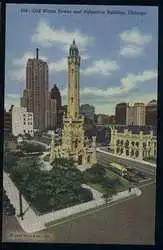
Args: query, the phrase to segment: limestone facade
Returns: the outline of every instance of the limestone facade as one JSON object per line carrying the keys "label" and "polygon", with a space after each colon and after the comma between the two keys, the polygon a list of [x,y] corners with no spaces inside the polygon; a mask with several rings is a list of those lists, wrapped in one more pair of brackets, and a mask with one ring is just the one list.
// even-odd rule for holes
{"label": "limestone facade", "polygon": [[154,157],[155,159],[157,156],[157,140],[156,136],[154,136],[152,131],[148,134],[144,134],[141,130],[139,134],[134,134],[130,131],[126,129],[125,131],[124,129],[124,133],[118,133],[117,129],[113,128],[111,128],[111,139],[109,147],[114,153],[115,154],[124,156],[136,159],[142,160],[148,158]]}
{"label": "limestone facade", "polygon": [[62,144],[58,146],[55,145],[54,135],[52,135],[51,148],[50,158],[50,162],[54,161],[55,158],[73,158],[77,165],[84,165],[86,168],[96,163],[96,137],[94,137],[90,140],[84,136],[84,116],[80,116],[80,60],[79,51],[74,41],[70,48],[69,52],[68,61],[68,105],[67,114],[64,115],[63,120],[62,140]]}

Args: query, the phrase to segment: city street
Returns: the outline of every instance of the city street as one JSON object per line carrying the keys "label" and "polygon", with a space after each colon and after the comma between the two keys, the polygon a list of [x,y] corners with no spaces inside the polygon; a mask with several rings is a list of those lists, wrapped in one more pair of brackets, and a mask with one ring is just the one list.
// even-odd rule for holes
{"label": "city street", "polygon": [[97,152],[97,158],[98,162],[105,166],[108,166],[108,163],[112,161],[116,161],[117,163],[124,164],[126,166],[131,167],[129,168],[134,168],[138,170],[143,172],[146,176],[153,177],[156,175],[156,168],[149,165],[148,165],[134,161],[133,161],[126,159],[117,157],[110,154],[103,153],[101,152]]}
{"label": "city street", "polygon": [[55,227],[48,230],[48,232],[55,232],[56,243],[93,243],[100,244],[104,243],[129,244],[154,244],[155,222],[155,184],[152,184],[142,188],[143,194],[140,196],[133,199],[130,199],[123,202],[114,206],[83,217],[75,220]]}
{"label": "city street", "polygon": [[[91,214],[85,215],[79,218],[75,218],[73,221],[69,221],[49,229],[38,232],[40,235],[40,242],[46,233],[51,236],[50,242],[65,243],[94,243],[98,244],[102,243],[137,244],[154,244],[155,218],[155,190],[156,192],[155,184],[145,184],[141,189],[143,193],[139,196],[119,202],[110,207],[102,209],[98,211]],[[24,233],[20,227],[18,222],[14,216],[9,218],[4,218],[3,235],[3,241],[6,241],[8,237],[8,232],[13,232]],[[27,237],[26,237],[26,241],[30,241]],[[33,241],[37,241],[37,239],[33,239]],[[45,238],[45,242],[49,241]]]}

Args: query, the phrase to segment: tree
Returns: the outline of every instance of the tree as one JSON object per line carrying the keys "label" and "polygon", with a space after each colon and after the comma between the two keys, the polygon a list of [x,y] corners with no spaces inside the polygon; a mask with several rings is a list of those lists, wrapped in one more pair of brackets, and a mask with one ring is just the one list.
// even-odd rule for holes
{"label": "tree", "polygon": [[22,150],[27,153],[40,152],[44,152],[45,150],[45,146],[44,146],[40,144],[36,144],[24,142],[22,146],[21,147]]}
{"label": "tree", "polygon": [[17,163],[17,162],[23,155],[23,153],[21,152],[5,152],[4,157],[4,169],[6,172],[10,172],[12,168],[14,168]]}

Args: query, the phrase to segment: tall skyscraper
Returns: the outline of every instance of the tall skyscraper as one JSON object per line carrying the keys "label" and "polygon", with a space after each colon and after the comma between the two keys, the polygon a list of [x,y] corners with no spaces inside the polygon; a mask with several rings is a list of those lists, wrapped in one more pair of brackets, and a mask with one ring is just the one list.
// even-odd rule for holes
{"label": "tall skyscraper", "polygon": [[146,116],[145,114],[146,125],[157,126],[157,101],[155,100],[153,100],[147,104],[145,110],[146,108]]}
{"label": "tall skyscraper", "polygon": [[132,106],[131,107],[128,103],[127,110],[127,117],[126,121],[127,120],[126,124],[129,125],[144,126],[145,124],[145,105],[146,104],[138,102],[140,103],[136,103]]}
{"label": "tall skyscraper", "polygon": [[115,114],[116,124],[121,125],[126,125],[126,118],[127,108],[127,104],[125,103],[120,103],[116,105],[116,109]]}
{"label": "tall skyscraper", "polygon": [[23,94],[23,98],[21,98],[21,106],[23,107],[27,107],[27,111],[32,112],[33,112],[34,120],[34,129],[37,129],[44,130],[46,126],[47,122],[47,117],[48,95],[48,67],[47,63],[40,59],[39,58],[39,51],[37,47],[36,52],[36,58],[30,59],[28,59],[26,67],[26,89],[25,89]]}

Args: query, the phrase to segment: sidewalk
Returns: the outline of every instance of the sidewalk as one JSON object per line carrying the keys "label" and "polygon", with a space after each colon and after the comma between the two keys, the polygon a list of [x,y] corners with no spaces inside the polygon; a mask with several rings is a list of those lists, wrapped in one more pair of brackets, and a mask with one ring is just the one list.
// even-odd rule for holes
{"label": "sidewalk", "polygon": [[142,160],[141,160],[130,158],[126,156],[118,155],[108,152],[105,151],[99,148],[97,148],[96,151],[99,152],[114,156],[115,157],[128,160],[136,162],[147,165],[151,166],[156,168],[157,166],[158,165]]}
{"label": "sidewalk", "polygon": [[[16,215],[19,222],[23,230],[28,233],[33,233],[42,230],[46,228],[45,224],[49,223],[49,222],[57,220],[68,217],[68,216],[82,212],[99,206],[105,204],[105,200],[102,198],[102,194],[96,190],[84,184],[82,186],[91,190],[93,194],[94,200],[67,208],[45,214],[40,216],[36,215],[32,208],[31,208],[26,200],[22,196],[23,207],[23,211],[27,210],[26,211],[24,215],[24,219],[22,220],[17,216],[19,213],[19,192],[17,188],[8,175],[4,172],[3,173],[3,185],[8,197],[15,208],[16,210]],[[141,195],[141,191],[137,188],[133,188],[130,193],[128,190],[119,193],[111,198],[110,202],[116,201],[127,198],[134,195],[138,196]]]}
{"label": "sidewalk", "polygon": [[35,144],[39,144],[43,146],[47,149],[51,148],[50,147],[49,145],[39,141],[35,140],[25,140],[23,141]]}

